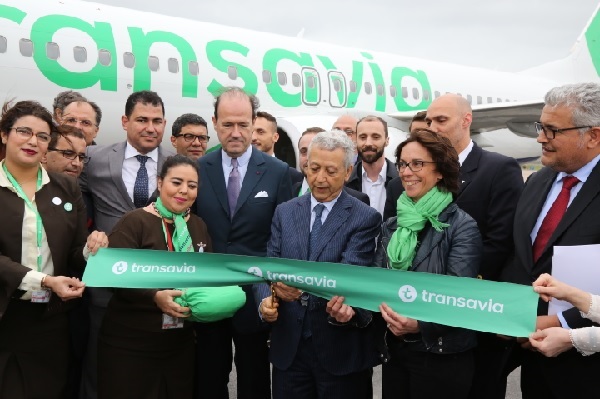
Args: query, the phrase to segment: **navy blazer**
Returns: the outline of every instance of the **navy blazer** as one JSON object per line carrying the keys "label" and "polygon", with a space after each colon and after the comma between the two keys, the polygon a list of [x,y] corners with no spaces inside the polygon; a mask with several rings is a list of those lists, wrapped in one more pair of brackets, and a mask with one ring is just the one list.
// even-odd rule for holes
{"label": "navy blazer", "polygon": [[[309,254],[311,207],[311,195],[307,194],[296,198],[277,207],[273,220],[271,237],[268,248],[268,256],[281,258],[350,264],[364,266],[372,266],[374,260],[375,240],[380,231],[381,217],[377,211],[342,191],[323,225],[318,246]],[[272,324],[270,358],[274,366],[283,370],[287,369],[294,360],[302,332],[302,327],[306,311],[310,312],[310,326],[313,341],[320,364],[329,372],[336,375],[344,375],[364,370],[378,364],[379,358],[376,346],[378,326],[372,322],[373,315],[369,311],[355,308],[356,316],[346,325],[336,325],[331,323],[325,308],[328,300],[310,295],[308,306],[303,306],[298,302],[280,302],[278,320]],[[255,285],[257,293],[257,303],[270,294],[269,287],[265,284]]]}
{"label": "navy blazer", "polygon": [[[233,219],[230,218],[230,214],[225,181],[222,165],[222,151],[215,151],[207,154],[199,159],[200,185],[196,202],[196,212],[207,225],[215,253],[221,253],[254,256],[266,256],[267,244],[271,234],[270,226],[275,208],[292,197],[289,167],[284,163],[252,147],[252,152],[242,185]],[[265,327],[259,318],[252,294],[251,286],[244,286],[247,296],[246,304],[236,314],[232,320],[237,332],[248,333],[259,331]]]}
{"label": "navy blazer", "polygon": [[[484,279],[498,281],[501,273],[513,252],[513,239],[512,235],[514,215],[524,184],[521,170],[517,162],[512,158],[496,153],[483,150],[474,143],[473,149],[463,163],[460,169],[461,184],[459,193],[455,198],[456,204],[476,221],[483,239],[483,253],[480,274]],[[400,177],[392,180],[388,185],[386,203],[384,213],[384,220],[396,215],[396,202],[403,190]]]}

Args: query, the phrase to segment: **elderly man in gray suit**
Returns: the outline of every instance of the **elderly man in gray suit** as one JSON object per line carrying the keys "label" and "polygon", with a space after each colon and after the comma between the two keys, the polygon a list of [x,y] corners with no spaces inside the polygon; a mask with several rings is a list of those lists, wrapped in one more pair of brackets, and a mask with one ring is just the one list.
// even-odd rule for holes
{"label": "elderly man in gray suit", "polygon": [[[166,121],[164,117],[164,105],[162,99],[153,91],[139,91],[131,94],[126,101],[125,114],[122,118],[122,125],[126,133],[126,141],[106,146],[91,146],[87,148],[87,154],[90,158],[80,178],[80,184],[83,195],[87,197],[87,204],[91,204],[93,217],[98,230],[110,233],[117,222],[125,213],[144,206],[157,186],[157,176],[166,157],[173,154],[162,150],[159,146],[162,140]],[[111,295],[107,289],[90,289],[90,331],[88,347],[83,373],[81,392],[81,398],[89,399],[97,397],[96,376],[96,358],[98,333],[106,307]]]}

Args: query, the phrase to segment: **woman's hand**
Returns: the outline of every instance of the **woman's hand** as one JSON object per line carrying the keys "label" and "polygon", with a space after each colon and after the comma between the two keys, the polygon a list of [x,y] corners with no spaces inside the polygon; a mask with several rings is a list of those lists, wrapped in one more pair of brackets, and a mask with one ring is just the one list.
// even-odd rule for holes
{"label": "woman's hand", "polygon": [[179,297],[184,293],[179,290],[160,290],[156,292],[154,297],[154,301],[159,308],[160,308],[162,312],[176,318],[184,318],[189,317],[189,313],[190,311],[189,307],[184,307],[174,302],[173,297]]}
{"label": "woman's hand", "polygon": [[355,312],[351,306],[344,304],[345,298],[340,296],[335,296],[330,300],[329,300],[326,306],[326,310],[328,314],[332,317],[339,323],[346,323],[350,321],[355,314]]}
{"label": "woman's hand", "polygon": [[48,276],[43,279],[43,287],[51,289],[58,297],[65,301],[81,297],[85,288],[85,284],[76,278],[61,276]]}
{"label": "woman's hand", "polygon": [[555,357],[573,347],[569,333],[569,330],[559,327],[553,327],[542,330],[538,330],[530,335],[529,340],[532,347],[543,354],[548,357]]}
{"label": "woman's hand", "polygon": [[384,319],[387,323],[387,328],[396,336],[400,336],[406,334],[413,333],[417,333],[420,331],[419,326],[417,320],[411,318],[405,317],[393,311],[393,309],[386,304],[382,303],[379,308],[382,315]]}
{"label": "woman's hand", "polygon": [[538,278],[533,284],[534,291],[539,294],[542,299],[547,302],[551,299],[554,298],[567,301],[571,303],[580,310],[588,314],[591,300],[591,294],[569,285],[558,280],[552,276],[546,273],[544,273],[538,277]]}
{"label": "woman's hand", "polygon": [[97,252],[99,248],[104,247],[108,247],[108,239],[107,235],[103,232],[98,231],[94,231],[88,236],[86,246],[89,251],[93,256]]}

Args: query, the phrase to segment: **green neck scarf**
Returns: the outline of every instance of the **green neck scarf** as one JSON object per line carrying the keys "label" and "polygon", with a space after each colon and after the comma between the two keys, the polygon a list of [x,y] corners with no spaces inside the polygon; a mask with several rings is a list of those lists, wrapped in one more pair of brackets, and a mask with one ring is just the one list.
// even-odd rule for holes
{"label": "green neck scarf", "polygon": [[390,264],[393,269],[408,270],[411,265],[416,253],[418,233],[425,227],[427,220],[438,232],[450,224],[443,223],[438,220],[439,215],[452,201],[452,194],[448,192],[442,192],[436,186],[431,189],[416,203],[407,196],[406,192],[402,193],[397,202],[397,229],[393,234],[387,248],[387,253],[389,258]]}
{"label": "green neck scarf", "polygon": [[[193,252],[194,250],[190,234],[189,233],[185,219],[185,213],[174,213],[166,209],[159,197],[155,203],[155,207],[161,217],[167,219],[173,220],[175,228],[172,241],[175,252]],[[165,234],[165,239],[167,236],[167,232],[163,222],[163,230]]]}

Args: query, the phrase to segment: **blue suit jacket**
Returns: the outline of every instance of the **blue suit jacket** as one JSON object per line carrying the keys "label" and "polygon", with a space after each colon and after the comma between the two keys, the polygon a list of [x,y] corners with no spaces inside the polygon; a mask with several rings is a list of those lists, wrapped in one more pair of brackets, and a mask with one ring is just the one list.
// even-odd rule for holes
{"label": "blue suit jacket", "polygon": [[[374,260],[375,240],[380,231],[381,217],[377,211],[342,191],[321,229],[319,243],[309,256],[310,222],[311,218],[310,193],[296,198],[277,207],[273,220],[271,237],[267,255],[271,257],[371,266]],[[311,296],[306,307],[297,302],[280,302],[278,320],[272,324],[270,357],[274,367],[285,370],[290,366],[296,354],[301,335],[306,311],[310,312],[310,326],[314,345],[321,365],[329,372],[336,375],[344,375],[372,367],[380,361],[376,346],[376,327],[371,312],[355,308],[356,316],[346,325],[336,325],[325,310],[327,299]],[[265,284],[255,286],[258,302],[270,294],[269,287]]]}
{"label": "blue suit jacket", "polygon": [[[233,219],[230,218],[230,214],[225,181],[222,165],[222,151],[215,151],[199,158],[200,178],[200,186],[196,203],[197,214],[206,222],[213,246],[213,252],[220,253],[255,256],[265,256],[268,242],[271,233],[270,227],[274,211],[277,205],[292,198],[289,170],[286,164],[253,148],[252,153],[242,185]],[[260,321],[250,285],[242,288],[246,291],[247,297],[245,306],[238,311],[232,320],[238,332],[247,333],[255,332],[265,328],[264,324]],[[267,196],[255,197],[260,192],[265,192]]]}

